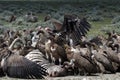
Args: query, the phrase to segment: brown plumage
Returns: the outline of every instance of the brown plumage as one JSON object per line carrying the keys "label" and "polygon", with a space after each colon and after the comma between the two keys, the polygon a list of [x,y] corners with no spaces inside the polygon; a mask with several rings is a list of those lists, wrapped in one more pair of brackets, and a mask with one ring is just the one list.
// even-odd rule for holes
{"label": "brown plumage", "polygon": [[103,52],[102,50],[97,51],[99,52],[94,52],[93,54],[96,60],[101,63],[104,67],[106,71],[104,72],[109,71],[112,73],[115,73],[115,70],[112,64],[112,63]]}
{"label": "brown plumage", "polygon": [[47,59],[51,62],[52,62],[51,51],[50,49],[52,44],[51,40],[48,40],[45,44],[45,51],[46,55],[45,53]]}
{"label": "brown plumage", "polygon": [[[77,53],[75,49],[75,51],[71,51],[71,48],[66,48],[67,58],[70,60],[74,60],[74,63],[76,67],[77,67],[85,73],[91,74],[92,73],[96,73],[98,70],[97,66],[91,61],[90,61],[87,59],[81,56],[81,55],[78,51]],[[88,65],[89,65],[89,66],[88,67]]]}
{"label": "brown plumage", "polygon": [[16,20],[16,16],[15,15],[11,15],[9,22],[12,22]]}
{"label": "brown plumage", "polygon": [[55,62],[55,64],[63,64],[64,61],[67,61],[67,57],[65,53],[65,50],[63,46],[59,45],[56,43],[54,42],[56,42],[54,38],[55,37],[51,37],[47,40],[49,41],[45,43],[45,47],[46,53],[48,56],[48,58],[51,58],[49,59]]}
{"label": "brown plumage", "polygon": [[35,64],[37,63],[31,62],[31,61],[27,59],[22,56],[15,54],[8,50],[4,53],[4,56],[2,57],[1,66],[3,70],[6,74],[7,76],[17,78],[30,79],[30,78],[34,79],[38,78],[39,79],[44,78],[44,76],[48,73],[46,73],[44,68],[39,65]]}
{"label": "brown plumage", "polygon": [[[58,64],[63,64],[64,61],[67,61],[67,57],[65,51],[65,49],[59,45],[55,43],[51,46],[51,50],[52,56],[55,60],[55,63]],[[61,61],[60,62],[60,60],[61,60]]]}
{"label": "brown plumage", "polygon": [[120,64],[120,60],[117,53],[116,53],[112,50],[113,49],[107,48],[104,52],[110,60],[119,64]]}

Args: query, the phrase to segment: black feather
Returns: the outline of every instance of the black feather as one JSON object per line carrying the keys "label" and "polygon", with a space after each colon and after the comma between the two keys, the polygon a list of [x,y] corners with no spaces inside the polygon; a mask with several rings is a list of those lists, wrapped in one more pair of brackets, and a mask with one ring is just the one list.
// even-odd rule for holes
{"label": "black feather", "polygon": [[6,63],[3,64],[6,64],[2,67],[7,67],[7,68],[3,70],[6,72],[7,76],[15,78],[32,79],[30,78],[35,79],[33,78],[37,79],[41,79],[44,78],[45,75],[47,75],[46,70],[46,69],[39,65],[35,63],[30,61],[30,60],[27,59],[22,56],[16,55],[17,54],[12,54],[12,55],[7,58],[9,59],[6,59]]}
{"label": "black feather", "polygon": [[87,22],[86,18],[80,19],[75,15],[66,15],[65,14],[64,19],[63,25],[61,29],[61,33],[65,32],[64,33],[66,34],[63,34],[68,36],[68,37],[73,39],[73,42],[78,43],[79,43],[80,39],[81,41],[82,36],[85,36],[91,27],[91,25]]}

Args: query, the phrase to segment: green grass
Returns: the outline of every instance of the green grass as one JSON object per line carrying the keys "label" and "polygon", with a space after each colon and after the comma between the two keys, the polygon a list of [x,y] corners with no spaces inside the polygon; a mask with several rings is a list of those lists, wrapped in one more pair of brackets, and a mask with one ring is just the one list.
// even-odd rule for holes
{"label": "green grass", "polygon": [[109,18],[106,18],[102,21],[94,22],[90,22],[90,23],[92,27],[88,33],[87,37],[88,36],[96,36],[100,34],[101,35],[105,34],[101,31],[102,28],[109,24],[111,24],[111,20],[113,19]]}
{"label": "green grass", "polygon": [[43,22],[44,19],[47,14],[40,13],[42,14],[38,14],[38,19]]}
{"label": "green grass", "polygon": [[[74,9],[79,9],[77,10],[82,12],[78,12],[77,15],[81,14],[79,15],[82,17],[83,17],[91,11],[91,12],[95,12],[92,10],[96,7],[98,7],[97,9],[104,13],[102,13],[99,15],[103,17],[105,15],[107,15],[108,17],[109,13],[113,13],[112,14],[114,13],[119,15],[120,13],[120,11],[118,11],[119,7],[119,3],[118,1],[120,0],[115,0],[117,1],[113,0],[112,1],[104,0],[100,1],[96,3],[97,0],[75,0],[80,2],[79,3],[73,2],[75,3],[71,2],[58,2],[60,1],[56,2],[49,2],[50,0],[47,2],[31,2],[33,1],[27,2],[28,1],[19,2],[15,1],[17,2],[7,2],[8,1],[4,2],[0,1],[1,4],[3,4],[7,6],[7,10],[9,10],[10,9],[12,4],[16,5],[14,6],[19,8],[16,8],[17,9],[19,10],[20,7],[20,9],[24,9],[23,10],[22,14],[20,14],[21,18],[24,14],[25,13],[30,10],[35,10],[33,11],[41,10],[41,13],[37,13],[37,14],[39,21],[38,23],[43,22],[44,18],[47,14],[49,14],[51,13],[48,13],[50,11],[50,12],[54,11],[53,12],[55,11],[59,13],[60,12],[59,8],[62,8],[64,11],[64,7],[62,6],[67,5],[68,5],[68,4],[73,7],[74,7],[72,11],[74,12]],[[101,34],[103,35],[103,32],[100,30],[103,28],[107,25],[111,24],[111,22],[112,18],[110,18],[104,17],[104,19],[103,21],[96,21],[98,22],[89,21],[92,27],[88,33],[87,37],[88,36],[95,36]],[[10,23],[4,21],[0,21],[1,24],[7,25],[11,26]],[[44,10],[47,10],[48,9],[49,10],[47,13],[44,12]],[[3,10],[1,11],[4,11],[5,10],[3,5]],[[23,24],[22,27],[25,27]],[[118,3],[115,5],[113,4]],[[42,7],[40,6],[41,4],[42,6]],[[68,1],[70,0],[66,0]],[[9,5],[7,4],[9,3]],[[52,6],[52,10],[51,8]],[[71,7],[70,9],[72,9]],[[15,26],[17,26],[16,24]],[[19,24],[18,26],[20,26]],[[47,8],[46,7],[47,5]],[[2,7],[1,8],[2,10]],[[80,9],[82,10],[79,10]]]}

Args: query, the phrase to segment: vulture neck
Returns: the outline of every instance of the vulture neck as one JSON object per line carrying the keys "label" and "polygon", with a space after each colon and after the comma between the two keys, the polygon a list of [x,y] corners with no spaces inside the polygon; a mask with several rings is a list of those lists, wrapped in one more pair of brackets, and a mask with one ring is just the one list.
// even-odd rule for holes
{"label": "vulture neck", "polygon": [[12,38],[12,34],[10,30],[9,34],[10,38]]}
{"label": "vulture neck", "polygon": [[37,44],[40,38],[39,35],[38,36],[36,32],[35,32],[33,37],[32,38],[32,45],[30,46],[35,47],[36,47]]}
{"label": "vulture neck", "polygon": [[70,44],[70,48],[71,47],[75,46],[73,44],[73,40],[71,39],[69,39]]}
{"label": "vulture neck", "polygon": [[19,40],[20,40],[20,38],[16,38],[11,44],[8,49],[11,50],[12,50],[15,43]]}

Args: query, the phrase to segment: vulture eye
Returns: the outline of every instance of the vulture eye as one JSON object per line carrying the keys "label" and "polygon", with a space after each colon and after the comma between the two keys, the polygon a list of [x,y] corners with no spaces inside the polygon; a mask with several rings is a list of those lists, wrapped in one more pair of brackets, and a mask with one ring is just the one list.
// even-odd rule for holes
{"label": "vulture eye", "polygon": [[56,76],[57,72],[57,71],[55,71],[54,73]]}

